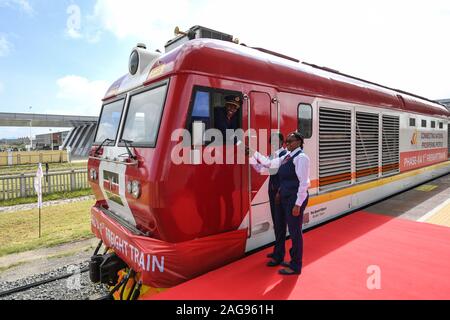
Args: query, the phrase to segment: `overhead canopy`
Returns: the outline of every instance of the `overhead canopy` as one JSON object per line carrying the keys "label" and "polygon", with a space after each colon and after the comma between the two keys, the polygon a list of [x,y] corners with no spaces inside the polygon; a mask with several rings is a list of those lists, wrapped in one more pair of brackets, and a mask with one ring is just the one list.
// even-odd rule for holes
{"label": "overhead canopy", "polygon": [[446,106],[448,110],[449,109],[450,111],[450,99],[445,99],[441,100],[438,100],[438,102]]}
{"label": "overhead canopy", "polygon": [[23,113],[6,113],[0,112],[0,126],[7,127],[29,127],[31,122],[31,127],[76,127],[93,124],[97,123],[99,117],[93,116],[60,115],[39,114]]}

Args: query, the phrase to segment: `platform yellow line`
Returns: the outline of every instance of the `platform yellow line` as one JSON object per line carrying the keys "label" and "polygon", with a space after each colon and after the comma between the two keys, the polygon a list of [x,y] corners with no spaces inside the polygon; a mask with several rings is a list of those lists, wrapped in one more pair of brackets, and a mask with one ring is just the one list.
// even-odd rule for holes
{"label": "platform yellow line", "polygon": [[450,203],[446,205],[428,219],[427,218],[426,222],[429,223],[450,227]]}

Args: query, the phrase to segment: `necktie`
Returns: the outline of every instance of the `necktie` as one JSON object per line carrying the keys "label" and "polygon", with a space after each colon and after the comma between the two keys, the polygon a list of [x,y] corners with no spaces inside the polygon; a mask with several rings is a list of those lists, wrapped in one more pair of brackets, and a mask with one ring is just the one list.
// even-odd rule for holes
{"label": "necktie", "polygon": [[282,165],[286,164],[291,158],[290,154],[289,156],[288,154],[283,160],[281,164]]}

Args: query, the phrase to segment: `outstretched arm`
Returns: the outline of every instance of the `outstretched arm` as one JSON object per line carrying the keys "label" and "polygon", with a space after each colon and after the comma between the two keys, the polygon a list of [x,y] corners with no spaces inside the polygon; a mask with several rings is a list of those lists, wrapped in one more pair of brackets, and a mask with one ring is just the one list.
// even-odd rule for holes
{"label": "outstretched arm", "polygon": [[258,152],[255,152],[254,155],[255,158],[258,162],[259,163],[266,168],[274,169],[278,169],[281,165],[282,162],[286,156],[286,155],[279,158],[272,159],[272,160],[267,157],[263,155]]}

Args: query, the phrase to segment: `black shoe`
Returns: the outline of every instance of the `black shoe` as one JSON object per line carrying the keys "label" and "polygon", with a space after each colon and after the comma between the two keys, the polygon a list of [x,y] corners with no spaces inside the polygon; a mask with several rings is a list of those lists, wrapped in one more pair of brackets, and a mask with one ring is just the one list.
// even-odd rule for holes
{"label": "black shoe", "polygon": [[299,275],[301,274],[300,270],[299,272],[293,270],[289,268],[285,268],[287,269],[283,269],[279,270],[279,274],[284,275]]}
{"label": "black shoe", "polygon": [[283,262],[281,261],[272,260],[270,261],[266,264],[268,267],[274,267],[279,265]]}
{"label": "black shoe", "polygon": [[285,262],[284,261],[279,264],[284,267],[289,268],[291,267],[290,264],[291,263]]}
{"label": "black shoe", "polygon": [[267,253],[267,258],[274,258],[274,253],[269,253],[268,255]]}

